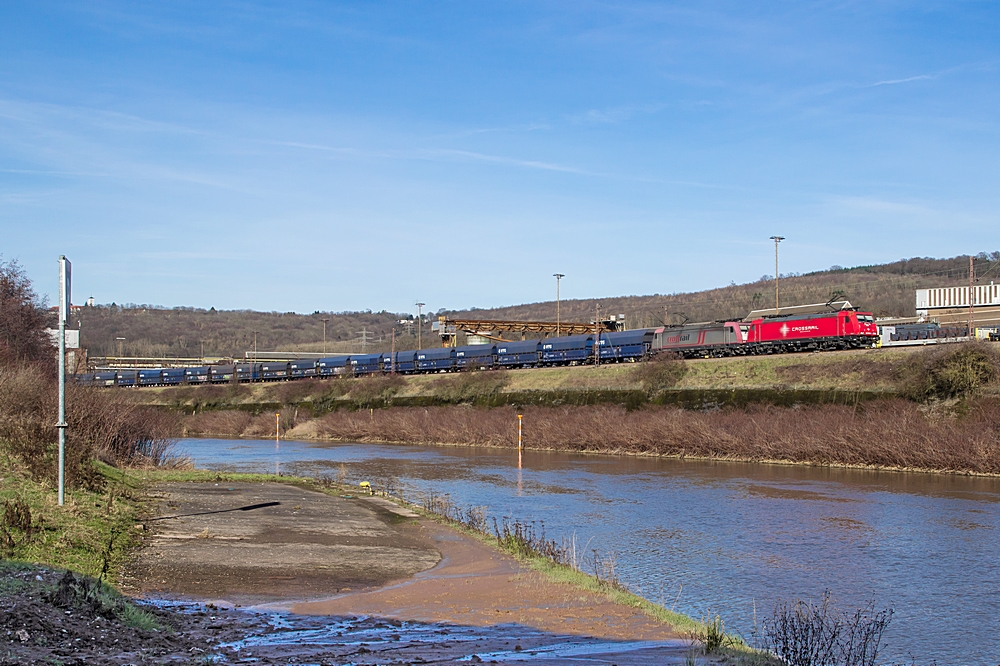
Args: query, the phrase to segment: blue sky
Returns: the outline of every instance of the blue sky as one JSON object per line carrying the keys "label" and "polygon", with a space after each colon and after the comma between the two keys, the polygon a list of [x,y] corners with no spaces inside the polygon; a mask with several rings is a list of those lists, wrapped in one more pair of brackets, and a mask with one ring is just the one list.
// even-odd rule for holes
{"label": "blue sky", "polygon": [[782,273],[888,261],[911,256],[948,256],[999,248],[1000,5],[994,2],[545,3],[33,2],[0,2],[0,254],[21,262],[42,293],[55,294],[59,253],[74,261],[74,299],[288,311],[383,309],[409,312],[418,298],[432,310],[554,299],[553,273],[561,271],[563,298],[682,292],[747,281],[773,272],[773,234],[782,234]]}

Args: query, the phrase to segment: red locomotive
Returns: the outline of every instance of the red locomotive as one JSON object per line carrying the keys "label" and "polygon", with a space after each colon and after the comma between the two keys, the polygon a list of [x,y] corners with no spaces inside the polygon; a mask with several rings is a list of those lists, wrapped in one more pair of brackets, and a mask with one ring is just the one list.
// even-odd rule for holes
{"label": "red locomotive", "polygon": [[742,321],[723,321],[658,328],[655,332],[651,351],[671,351],[688,358],[779,353],[802,351],[847,349],[873,346],[878,338],[877,327],[872,313],[858,312],[846,302],[781,308],[776,315],[770,311],[754,311]]}

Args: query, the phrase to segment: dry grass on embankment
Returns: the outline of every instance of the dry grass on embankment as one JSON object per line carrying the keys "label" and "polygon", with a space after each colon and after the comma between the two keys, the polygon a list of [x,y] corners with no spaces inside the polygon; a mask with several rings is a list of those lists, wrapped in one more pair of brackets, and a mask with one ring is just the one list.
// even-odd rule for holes
{"label": "dry grass on embankment", "polygon": [[[990,397],[968,402],[963,417],[937,416],[919,405],[899,399],[870,402],[856,406],[822,405],[790,409],[763,405],[698,413],[670,407],[650,407],[633,411],[611,406],[563,407],[531,407],[524,409],[524,440],[527,448],[620,454],[682,456],[755,461],[785,461],[801,463],[917,469],[986,474],[1000,474],[1000,402]],[[318,418],[288,423],[286,438],[304,439],[507,447],[516,447],[517,418],[515,408],[476,408],[465,406],[337,411]],[[274,416],[253,417],[241,412],[209,412],[184,418],[187,436],[266,436],[274,431]]]}
{"label": "dry grass on embankment", "polygon": [[[896,394],[907,398],[886,398],[851,404],[800,405],[792,408],[760,403],[707,411],[695,411],[647,403],[634,411],[615,404],[529,406],[524,408],[525,442],[529,448],[641,455],[658,455],[928,470],[1000,475],[1000,399],[995,397],[1000,371],[1000,353],[991,345],[967,344],[882,359],[884,372],[893,379]],[[348,409],[328,402],[332,411],[316,418],[300,418],[307,412],[286,404],[280,411],[286,438],[513,447],[516,442],[516,408],[504,406],[489,408],[470,406],[475,398],[510,389],[510,374],[495,372],[421,379],[451,403],[425,407],[392,407],[392,402],[409,384],[399,376],[350,381]],[[183,417],[186,435],[270,437],[276,428],[273,413],[257,414],[224,408]],[[671,358],[630,367],[627,375],[651,398],[671,389],[689,373],[689,364]],[[872,373],[870,360],[847,356],[838,363],[859,374]],[[802,364],[797,372],[817,373],[817,368]]]}

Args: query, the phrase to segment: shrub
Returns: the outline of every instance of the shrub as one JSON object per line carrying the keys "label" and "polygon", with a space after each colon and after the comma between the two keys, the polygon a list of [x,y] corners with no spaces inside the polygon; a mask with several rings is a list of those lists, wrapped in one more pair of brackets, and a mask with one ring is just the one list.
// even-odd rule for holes
{"label": "shrub", "polygon": [[828,590],[819,605],[799,600],[791,604],[784,602],[778,604],[771,618],[763,623],[761,647],[789,666],[876,666],[879,651],[883,648],[882,637],[892,618],[893,609],[876,610],[873,601],[851,614],[838,611],[832,607]]}
{"label": "shrub", "polygon": [[388,402],[399,389],[406,385],[406,380],[401,376],[393,374],[391,375],[363,377],[355,381],[349,393],[350,401],[357,407],[369,408],[382,405]]}
{"label": "shrub", "polygon": [[637,365],[632,371],[632,378],[641,384],[644,390],[651,395],[673,387],[686,375],[688,369],[683,359],[672,353],[661,353],[656,355],[648,361]]}
{"label": "shrub", "polygon": [[[176,417],[158,410],[135,404],[130,393],[123,391],[107,391],[69,385],[67,389],[67,419],[65,472],[67,486],[99,490],[104,480],[91,463],[96,458],[117,467],[155,465],[167,463],[177,424]],[[24,467],[34,480],[54,482],[57,474],[57,430],[54,426],[57,412],[56,380],[37,365],[20,365],[0,367],[0,449]]]}
{"label": "shrub", "polygon": [[502,391],[510,382],[509,373],[502,371],[467,371],[454,376],[442,377],[434,381],[432,386],[434,393],[443,399],[452,402],[468,402],[480,397],[486,397],[494,395]]}
{"label": "shrub", "polygon": [[732,640],[726,635],[724,622],[719,614],[713,614],[710,609],[702,621],[702,628],[696,632],[695,637],[701,643],[706,654],[714,654],[718,652],[723,648],[728,647],[732,644]]}
{"label": "shrub", "polygon": [[928,350],[918,354],[913,354],[908,363],[903,364],[897,372],[900,382],[900,392],[912,400],[942,399],[966,396],[1000,377],[1000,353],[984,342],[968,342],[957,346]]}

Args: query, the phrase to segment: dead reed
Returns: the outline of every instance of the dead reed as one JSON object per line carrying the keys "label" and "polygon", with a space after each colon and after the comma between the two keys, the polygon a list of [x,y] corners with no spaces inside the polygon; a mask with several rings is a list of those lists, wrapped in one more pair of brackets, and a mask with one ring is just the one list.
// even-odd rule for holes
{"label": "dead reed", "polygon": [[[789,408],[761,405],[699,413],[670,407],[650,407],[632,411],[613,406],[527,407],[524,411],[524,441],[527,448],[631,454],[647,454],[757,461],[784,461],[821,464],[921,469],[973,473],[1000,473],[1000,401],[983,398],[967,402],[963,417],[930,417],[919,405],[900,399],[867,402],[856,406],[824,405]],[[312,423],[312,437],[342,440],[453,444],[506,447],[516,446],[516,417],[514,408],[483,409],[461,406],[418,408],[394,408],[360,412],[338,411],[326,415]]]}

